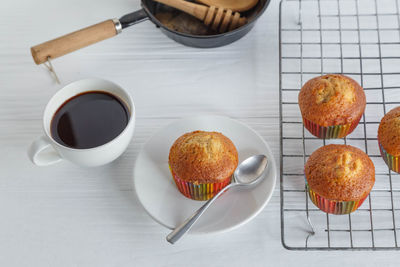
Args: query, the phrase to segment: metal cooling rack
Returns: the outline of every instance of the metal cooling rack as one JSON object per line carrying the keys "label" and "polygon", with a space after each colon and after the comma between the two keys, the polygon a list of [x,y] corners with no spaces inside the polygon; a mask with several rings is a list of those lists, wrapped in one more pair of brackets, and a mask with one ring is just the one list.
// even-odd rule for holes
{"label": "metal cooling rack", "polygon": [[[400,8],[399,0],[282,0],[280,4],[280,128],[280,152],[281,232],[282,243],[285,248],[295,250],[398,250],[400,223],[400,176],[388,169],[380,155],[376,135],[380,120],[387,111],[400,104]],[[330,215],[321,211],[310,201],[305,188],[304,165],[309,155],[319,147],[331,143],[344,143],[358,147],[366,152],[374,162],[376,170],[376,183],[368,198],[358,210],[348,215]],[[297,100],[298,93],[301,87],[308,79],[327,73],[340,73],[350,76],[359,82],[364,89],[367,97],[367,107],[362,119],[355,131],[345,139],[329,140],[316,139],[303,126]]]}

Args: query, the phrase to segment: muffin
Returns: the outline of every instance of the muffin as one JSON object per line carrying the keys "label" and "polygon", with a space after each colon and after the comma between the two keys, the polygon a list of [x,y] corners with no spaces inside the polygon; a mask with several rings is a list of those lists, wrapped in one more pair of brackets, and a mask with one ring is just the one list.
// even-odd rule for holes
{"label": "muffin", "polygon": [[400,107],[396,107],[386,114],[382,119],[379,125],[378,132],[378,142],[381,154],[384,160],[390,169],[396,172],[399,172],[399,167],[400,145]]}
{"label": "muffin", "polygon": [[238,164],[238,153],[232,141],[221,133],[216,132],[194,131],[183,135],[176,140],[170,149],[169,158],[169,164],[172,175],[178,189],[184,196],[196,200],[207,200],[211,198],[227,185],[231,182],[231,178]]}
{"label": "muffin", "polygon": [[306,163],[305,168],[305,174],[309,195],[313,203],[320,209],[325,212],[335,214],[347,214],[356,210],[363,202],[369,194],[375,182],[375,169],[373,163],[366,153],[357,148],[347,145],[328,145],[320,148],[313,152]]}
{"label": "muffin", "polygon": [[365,94],[361,86],[355,81],[347,76],[335,74],[330,74],[311,79],[302,87],[298,97],[298,100],[305,128],[309,130],[313,135],[319,138],[343,138],[352,132],[357,126],[366,107],[366,99]]}

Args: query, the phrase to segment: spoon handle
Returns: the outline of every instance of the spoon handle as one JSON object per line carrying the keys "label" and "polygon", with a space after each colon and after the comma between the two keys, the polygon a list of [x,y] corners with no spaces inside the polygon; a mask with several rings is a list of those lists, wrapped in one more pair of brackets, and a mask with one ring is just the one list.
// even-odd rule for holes
{"label": "spoon handle", "polygon": [[219,192],[212,198],[210,199],[201,207],[187,219],[179,226],[177,227],[166,237],[167,241],[173,244],[177,241],[187,232],[188,232],[193,225],[200,217],[213,202],[222,194],[230,188],[238,184],[234,182],[234,183],[229,184]]}

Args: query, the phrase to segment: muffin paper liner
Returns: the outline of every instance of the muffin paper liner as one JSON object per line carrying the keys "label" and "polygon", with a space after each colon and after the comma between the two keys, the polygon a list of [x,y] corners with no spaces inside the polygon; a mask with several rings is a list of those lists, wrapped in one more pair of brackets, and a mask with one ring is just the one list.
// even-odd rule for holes
{"label": "muffin paper liner", "polygon": [[305,127],[310,133],[319,138],[325,139],[329,139],[342,138],[346,136],[352,132],[357,126],[361,118],[361,115],[359,118],[355,120],[351,123],[342,125],[328,126],[327,127],[321,126],[313,122],[308,120],[303,117],[303,122]]}
{"label": "muffin paper liner", "polygon": [[310,198],[315,205],[321,210],[327,213],[336,214],[338,215],[343,214],[348,214],[358,209],[362,204],[366,198],[365,196],[362,200],[354,201],[335,201],[324,198],[316,193],[310,189],[308,185],[307,186]]}
{"label": "muffin paper liner", "polygon": [[197,184],[185,181],[179,178],[170,168],[171,173],[174,180],[179,191],[185,196],[191,199],[198,200],[207,200],[211,198],[215,195],[222,189],[231,183],[231,176],[219,183],[215,183]]}
{"label": "muffin paper liner", "polygon": [[378,142],[381,155],[385,162],[389,168],[391,170],[399,173],[399,156],[394,156],[386,152],[386,151],[383,147],[379,141],[379,139],[378,137]]}

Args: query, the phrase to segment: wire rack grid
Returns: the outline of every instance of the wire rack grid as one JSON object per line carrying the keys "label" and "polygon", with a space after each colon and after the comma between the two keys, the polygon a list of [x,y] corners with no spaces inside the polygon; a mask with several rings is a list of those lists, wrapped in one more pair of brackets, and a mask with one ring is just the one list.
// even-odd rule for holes
{"label": "wire rack grid", "polygon": [[[282,243],[285,248],[295,250],[399,250],[400,198],[400,175],[389,170],[380,155],[377,140],[377,130],[380,120],[386,112],[400,104],[400,7],[399,0],[343,0],[282,0],[280,4],[279,38],[280,46],[280,178],[281,206],[281,233]],[[358,210],[348,215],[330,215],[319,210],[309,199],[305,185],[304,172],[304,165],[310,154],[318,148],[331,143],[347,144],[355,146],[365,151],[374,163],[376,171],[376,183],[368,198]],[[297,102],[298,93],[304,82],[313,77],[329,73],[340,73],[350,76],[359,82],[364,89],[367,99],[366,110],[356,130],[345,139],[324,140],[314,137],[304,128]]]}

